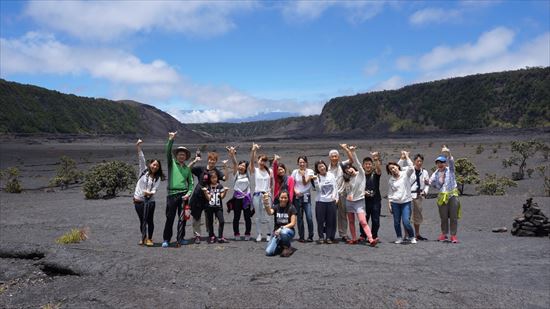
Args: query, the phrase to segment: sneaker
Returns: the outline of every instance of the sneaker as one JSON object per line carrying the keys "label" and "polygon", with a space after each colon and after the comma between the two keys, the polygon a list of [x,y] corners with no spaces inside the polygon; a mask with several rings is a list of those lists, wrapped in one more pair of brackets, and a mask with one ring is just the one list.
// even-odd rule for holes
{"label": "sneaker", "polygon": [[[317,244],[324,244],[325,242],[325,240],[321,239],[320,238],[317,242]],[[327,242],[328,244],[328,241]]]}
{"label": "sneaker", "polygon": [[262,235],[260,234],[259,233],[256,239],[256,242],[261,242],[262,240]]}
{"label": "sneaker", "polygon": [[200,244],[201,240],[200,236],[196,236],[194,240],[194,244]]}
{"label": "sneaker", "polygon": [[456,244],[457,243],[459,242],[456,236],[457,235],[452,235],[451,238],[451,242]]}
{"label": "sneaker", "polygon": [[222,237],[218,239],[218,243],[228,243],[230,242],[223,237]]}
{"label": "sneaker", "polygon": [[154,244],[152,240],[150,239],[146,239],[145,241],[145,245],[149,247],[155,246],[154,245]]}
{"label": "sneaker", "polygon": [[164,248],[168,248],[169,246],[169,245],[168,241],[164,241],[162,244],[163,249]]}
{"label": "sneaker", "polygon": [[423,237],[419,235],[415,238],[419,241],[427,241],[428,239]]}
{"label": "sneaker", "polygon": [[246,233],[244,239],[245,241],[249,241],[251,237],[250,237],[249,233],[248,236]]}
{"label": "sneaker", "polygon": [[400,237],[396,239],[397,240],[393,242],[396,244],[402,244],[403,242],[403,238]]}
{"label": "sneaker", "polygon": [[448,239],[447,235],[443,234],[440,234],[439,238],[438,236],[438,241],[447,241]]}
{"label": "sneaker", "polygon": [[217,237],[213,236],[209,238],[208,243],[211,244],[215,243],[216,242],[216,238]]}
{"label": "sneaker", "polygon": [[300,238],[299,237],[298,242],[303,243],[305,242],[305,239],[304,238]]}
{"label": "sneaker", "polygon": [[271,235],[268,234],[266,237],[266,242],[269,242],[271,239]]}
{"label": "sneaker", "polygon": [[295,248],[291,247],[287,248],[284,248],[280,255],[282,257],[290,257],[296,250]]}
{"label": "sneaker", "polygon": [[417,239],[413,237],[412,239],[411,237],[410,243],[413,244],[417,244]]}
{"label": "sneaker", "polygon": [[182,239],[179,243],[181,245],[188,245],[189,244],[189,240]]}
{"label": "sneaker", "polygon": [[143,245],[144,244],[143,240],[140,240],[138,243],[138,245]]}
{"label": "sneaker", "polygon": [[235,242],[236,241],[240,240],[240,234],[235,234],[234,237]]}
{"label": "sneaker", "polygon": [[307,239],[307,242],[313,242],[313,238],[311,237]]}
{"label": "sneaker", "polygon": [[334,243],[333,240],[329,239],[327,239],[326,242],[326,244],[333,244]]}

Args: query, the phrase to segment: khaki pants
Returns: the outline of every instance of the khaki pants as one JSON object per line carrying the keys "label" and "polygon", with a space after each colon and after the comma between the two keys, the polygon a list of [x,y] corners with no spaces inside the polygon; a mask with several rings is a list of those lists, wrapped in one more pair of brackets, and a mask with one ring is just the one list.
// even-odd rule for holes
{"label": "khaki pants", "polygon": [[342,194],[339,198],[338,202],[337,203],[337,219],[339,236],[342,237],[347,237],[348,222],[347,215],[346,205],[345,200],[345,196]]}
{"label": "khaki pants", "polygon": [[449,221],[450,223],[450,232],[452,237],[457,234],[458,215],[458,211],[459,205],[457,196],[453,196],[449,199],[448,203],[440,206],[438,206],[441,223],[441,233],[447,235],[449,232]]}
{"label": "khaki pants", "polygon": [[412,199],[412,220],[411,220],[414,225],[419,225],[423,223],[422,207],[423,199],[423,198]]}

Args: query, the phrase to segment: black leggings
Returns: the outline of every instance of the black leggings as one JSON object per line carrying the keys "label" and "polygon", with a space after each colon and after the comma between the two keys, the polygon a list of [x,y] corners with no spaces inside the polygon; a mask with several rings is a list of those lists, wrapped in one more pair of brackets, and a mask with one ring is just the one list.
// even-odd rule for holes
{"label": "black leggings", "polygon": [[244,212],[245,226],[245,235],[250,235],[251,231],[251,227],[252,221],[251,222],[252,213],[252,209],[253,205],[251,204],[245,209],[241,208],[243,207],[243,200],[245,199],[234,199],[234,207],[233,230],[235,235],[236,235],[240,234],[239,229],[240,220],[241,216],[241,212]]}
{"label": "black leggings", "polygon": [[213,230],[214,214],[217,218],[219,223],[218,236],[220,238],[224,237],[223,236],[224,221],[223,210],[221,207],[211,207],[205,209],[206,223],[208,228],[209,236],[210,237],[214,237],[214,228]]}
{"label": "black leggings", "polygon": [[[370,218],[371,220],[371,230],[373,238],[378,238],[378,233],[380,226],[381,200],[376,200],[365,198],[365,208],[367,224]],[[360,229],[361,235],[363,237],[366,239],[367,237],[363,229]]]}
{"label": "black leggings", "polygon": [[154,228],[154,220],[155,202],[151,200],[148,204],[147,214],[147,218],[144,218],[145,206],[145,202],[141,201],[139,202],[134,202],[135,209],[139,218],[140,224],[140,232],[143,232],[142,229],[144,223],[144,219],[146,221],[147,229],[148,239],[152,239]]}

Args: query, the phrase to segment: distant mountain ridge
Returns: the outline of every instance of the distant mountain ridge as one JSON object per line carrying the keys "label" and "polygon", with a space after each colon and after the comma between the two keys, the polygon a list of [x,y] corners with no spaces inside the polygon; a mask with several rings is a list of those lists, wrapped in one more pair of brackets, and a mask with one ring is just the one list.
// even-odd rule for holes
{"label": "distant mountain ridge", "polygon": [[152,106],[129,100],[117,101],[76,96],[31,85],[25,85],[0,79],[0,133],[74,134],[81,135],[121,135],[165,139],[168,131],[178,131],[179,135],[189,140],[203,140],[204,136],[193,131],[168,114]]}
{"label": "distant mountain ridge", "polygon": [[410,85],[397,90],[373,92],[334,98],[327,103],[319,116],[296,117],[271,121],[248,122],[239,124],[225,123],[189,124],[190,127],[220,138],[246,138],[318,137],[368,137],[401,134],[415,134],[435,132],[446,132],[457,133],[475,130],[500,129],[550,128],[550,67],[544,67],[474,75]]}

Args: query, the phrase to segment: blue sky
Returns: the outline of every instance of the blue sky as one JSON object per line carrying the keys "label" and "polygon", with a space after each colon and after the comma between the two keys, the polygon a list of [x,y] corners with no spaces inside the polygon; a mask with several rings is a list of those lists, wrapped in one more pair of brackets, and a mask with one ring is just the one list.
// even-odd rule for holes
{"label": "blue sky", "polygon": [[117,1],[29,1],[4,1],[0,1],[0,76],[8,80],[31,84],[83,96],[134,100],[153,105],[171,114],[183,122],[213,122],[249,117],[261,112],[281,111],[303,115],[318,114],[326,102],[334,97],[387,89],[397,89],[408,84],[472,74],[550,65],[550,1],[184,1]]}

